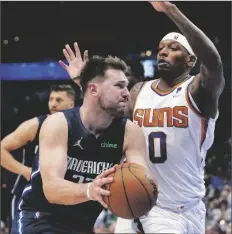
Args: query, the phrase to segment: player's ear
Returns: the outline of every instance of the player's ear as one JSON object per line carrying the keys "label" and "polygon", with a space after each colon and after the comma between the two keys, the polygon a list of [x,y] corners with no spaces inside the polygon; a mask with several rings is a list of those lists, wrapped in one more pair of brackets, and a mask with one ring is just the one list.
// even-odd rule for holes
{"label": "player's ear", "polygon": [[75,104],[74,106],[74,101],[70,103],[70,108],[74,108]]}
{"label": "player's ear", "polygon": [[192,68],[194,66],[196,59],[197,58],[193,55],[188,55],[187,62],[187,64],[188,68]]}
{"label": "player's ear", "polygon": [[96,96],[98,96],[99,90],[99,88],[97,84],[95,83],[89,83],[88,85],[88,89],[91,95]]}

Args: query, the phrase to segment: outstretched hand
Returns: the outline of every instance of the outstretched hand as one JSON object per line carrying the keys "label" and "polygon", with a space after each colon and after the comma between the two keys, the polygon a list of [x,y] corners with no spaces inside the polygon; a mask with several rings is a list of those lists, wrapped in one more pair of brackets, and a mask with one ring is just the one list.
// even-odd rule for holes
{"label": "outstretched hand", "polygon": [[159,12],[163,12],[166,13],[169,7],[172,6],[173,6],[173,4],[167,1],[149,1],[155,10]]}
{"label": "outstretched hand", "polygon": [[[88,52],[89,51],[85,50],[83,56],[83,60],[77,42],[74,43],[75,54],[68,44],[66,46],[65,44],[65,49],[63,49],[63,53],[68,63],[68,65],[63,62],[64,61],[59,60],[59,64],[61,65],[64,70],[66,70],[70,77],[72,79],[80,75],[83,68],[88,60]],[[78,79],[73,81],[75,82],[75,83],[80,86],[80,80]]]}

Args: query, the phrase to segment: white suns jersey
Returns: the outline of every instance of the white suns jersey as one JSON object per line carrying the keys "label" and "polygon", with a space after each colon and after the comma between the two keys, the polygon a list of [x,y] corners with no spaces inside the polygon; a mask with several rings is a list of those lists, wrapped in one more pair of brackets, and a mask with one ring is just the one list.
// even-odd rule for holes
{"label": "white suns jersey", "polygon": [[214,119],[206,119],[201,117],[200,113],[189,92],[188,88],[190,83],[195,78],[191,76],[188,80],[176,86],[168,93],[163,93],[152,87],[156,86],[159,81],[149,81],[144,84],[138,95],[135,105],[133,116],[133,122],[137,124],[142,128],[146,138],[146,142],[149,150],[147,160],[150,170],[157,181],[160,189],[158,197],[157,204],[163,207],[171,208],[172,206],[177,207],[187,206],[200,200],[205,195],[204,176],[205,157],[207,151],[212,145],[214,138],[214,134],[215,122],[218,116]]}

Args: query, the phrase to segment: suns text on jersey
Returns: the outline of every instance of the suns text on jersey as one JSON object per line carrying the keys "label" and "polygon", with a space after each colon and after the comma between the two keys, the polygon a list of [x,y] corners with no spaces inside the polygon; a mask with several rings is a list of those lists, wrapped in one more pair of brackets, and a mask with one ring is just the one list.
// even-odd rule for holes
{"label": "suns text on jersey", "polygon": [[183,128],[187,128],[189,123],[188,118],[188,108],[185,106],[176,106],[174,107],[166,107],[158,109],[153,109],[149,108],[141,109],[142,108],[135,109],[133,118],[135,123],[136,123],[141,127],[172,127]]}

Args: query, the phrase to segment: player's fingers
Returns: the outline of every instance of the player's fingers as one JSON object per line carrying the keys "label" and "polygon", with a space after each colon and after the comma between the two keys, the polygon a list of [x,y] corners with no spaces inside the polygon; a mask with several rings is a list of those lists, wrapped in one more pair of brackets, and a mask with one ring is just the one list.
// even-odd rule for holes
{"label": "player's fingers", "polygon": [[83,56],[84,63],[86,63],[89,59],[88,54],[88,50],[85,50]]}
{"label": "player's fingers", "polygon": [[62,67],[63,68],[66,70],[67,70],[68,66],[62,61],[60,60],[58,61],[59,63]]}
{"label": "player's fingers", "polygon": [[75,54],[74,53],[68,44],[66,44],[65,47],[71,59],[71,60],[75,59]]}
{"label": "player's fingers", "polygon": [[111,168],[106,170],[102,172],[99,176],[99,178],[103,178],[114,172],[115,172],[116,168],[114,167]]}
{"label": "player's fingers", "polygon": [[69,64],[71,61],[71,59],[66,49],[63,49],[63,53],[65,57]]}
{"label": "player's fingers", "polygon": [[81,58],[81,55],[79,47],[77,42],[75,42],[74,45],[74,47],[76,55],[77,58]]}
{"label": "player's fingers", "polygon": [[103,198],[99,199],[98,201],[104,208],[108,209],[108,205],[101,199]]}
{"label": "player's fingers", "polygon": [[110,196],[110,191],[106,190],[101,188],[100,190],[100,194],[106,196]]}
{"label": "player's fingers", "polygon": [[114,179],[113,177],[105,177],[107,178],[102,178],[97,180],[96,182],[96,186],[97,184],[100,188],[101,187],[105,184],[111,183],[115,180]]}

